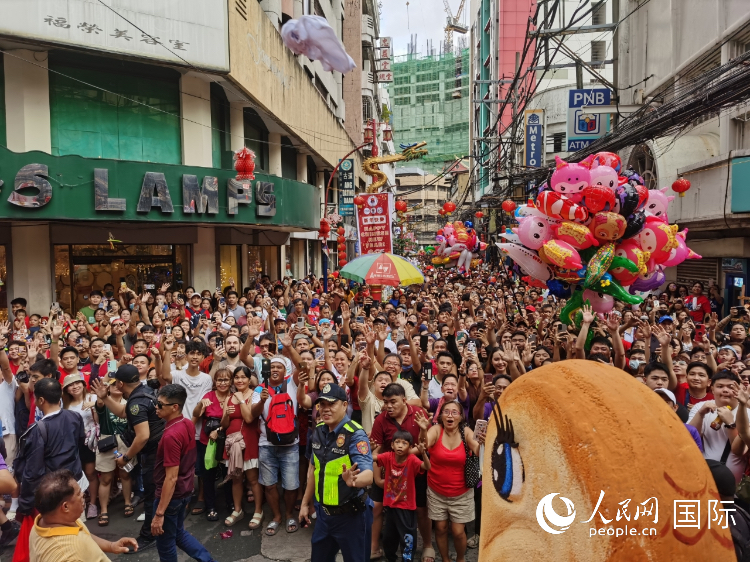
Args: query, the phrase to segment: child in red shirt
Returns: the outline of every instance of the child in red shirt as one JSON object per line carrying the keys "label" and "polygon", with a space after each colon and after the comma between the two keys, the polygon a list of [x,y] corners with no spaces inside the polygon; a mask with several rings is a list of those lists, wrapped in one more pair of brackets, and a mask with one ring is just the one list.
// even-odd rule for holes
{"label": "child in red shirt", "polygon": [[375,483],[384,489],[383,505],[385,510],[385,522],[383,532],[383,549],[388,562],[396,562],[398,545],[402,546],[402,560],[411,561],[416,547],[417,526],[415,476],[430,469],[430,462],[423,444],[418,445],[422,460],[410,453],[414,440],[410,432],[403,430],[396,430],[391,445],[393,451],[379,454],[375,462],[385,470],[374,470]]}

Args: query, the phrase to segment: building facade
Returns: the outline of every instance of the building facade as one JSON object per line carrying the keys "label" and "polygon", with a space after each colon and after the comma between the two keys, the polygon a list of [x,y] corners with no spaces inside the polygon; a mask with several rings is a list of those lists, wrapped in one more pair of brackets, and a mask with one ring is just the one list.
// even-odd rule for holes
{"label": "building facade", "polygon": [[[191,285],[199,289],[225,286],[232,276],[240,287],[253,286],[261,275],[302,277],[310,272],[320,273],[320,242],[314,239],[322,211],[323,187],[338,159],[355,147],[344,126],[345,116],[341,74],[324,72],[318,63],[293,55],[282,43],[279,28],[288,18],[310,11],[310,1],[186,0],[167,16],[158,4],[144,0],[120,0],[93,6],[82,0],[70,0],[48,15],[46,2],[11,2],[0,25],[0,44],[3,51],[0,90],[0,175],[5,187],[0,205],[0,305],[19,295],[29,299],[31,313],[57,300],[66,311],[84,307],[89,291],[123,280],[136,291],[168,283],[179,289]],[[243,146],[255,151],[255,181],[236,181],[232,155]],[[334,0],[316,0],[312,9],[322,10],[339,37],[342,31],[343,4]],[[362,159],[354,153],[357,171]]]}

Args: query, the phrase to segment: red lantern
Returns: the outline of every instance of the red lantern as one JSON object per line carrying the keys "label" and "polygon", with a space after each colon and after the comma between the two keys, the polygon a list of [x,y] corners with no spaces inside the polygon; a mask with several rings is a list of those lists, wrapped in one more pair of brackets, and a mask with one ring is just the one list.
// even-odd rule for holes
{"label": "red lantern", "polygon": [[396,201],[396,210],[400,212],[401,213],[405,213],[406,211],[406,201]]}
{"label": "red lantern", "polygon": [[358,207],[360,208],[364,206],[366,202],[365,198],[361,195],[358,195],[353,199],[353,203]]}
{"label": "red lantern", "polygon": [[237,172],[236,179],[239,180],[255,180],[254,172],[255,164],[254,160],[256,156],[254,152],[245,147],[242,148],[233,155],[234,163],[234,167]]}
{"label": "red lantern", "polygon": [[442,216],[444,216],[446,215],[446,211],[442,208],[438,210],[438,214]]}
{"label": "red lantern", "polygon": [[690,181],[680,177],[672,185],[672,190],[678,193],[680,197],[684,197],[684,192],[690,189],[691,185]]}
{"label": "red lantern", "polygon": [[514,201],[510,200],[505,200],[502,204],[502,209],[508,213],[513,213],[516,209],[516,204]]}
{"label": "red lantern", "polygon": [[346,259],[346,252],[342,250],[339,250],[338,255],[339,259]]}
{"label": "red lantern", "polygon": [[336,231],[338,235],[343,236],[345,233],[345,229],[343,226],[339,226]]}
{"label": "red lantern", "polygon": [[344,244],[345,244],[346,240],[347,239],[343,236],[338,236],[337,238],[337,242],[339,245]]}
{"label": "red lantern", "polygon": [[447,214],[451,214],[454,210],[455,212],[456,206],[454,202],[448,201],[443,206],[443,208]]}
{"label": "red lantern", "polygon": [[475,217],[478,219],[480,219],[484,217],[484,215],[482,211],[478,211],[475,213]]}
{"label": "red lantern", "polygon": [[346,259],[339,259],[339,267],[343,267],[348,263]]}

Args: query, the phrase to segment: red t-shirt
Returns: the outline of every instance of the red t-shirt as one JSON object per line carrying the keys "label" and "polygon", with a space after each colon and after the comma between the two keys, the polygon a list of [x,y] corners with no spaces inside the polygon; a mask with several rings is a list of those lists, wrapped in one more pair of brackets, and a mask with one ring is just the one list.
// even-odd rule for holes
{"label": "red t-shirt", "polygon": [[684,298],[683,301],[685,304],[689,314],[695,323],[703,323],[706,316],[711,314],[711,308],[709,299],[703,295],[696,297],[692,295]]}
{"label": "red t-shirt", "polygon": [[191,421],[181,416],[167,422],[162,438],[159,442],[157,452],[153,475],[156,488],[155,494],[156,498],[160,498],[163,484],[165,480],[167,467],[179,467],[177,480],[172,499],[180,499],[191,496],[194,488],[194,476],[197,457],[197,448],[195,442],[195,427]]}
{"label": "red t-shirt", "polygon": [[415,443],[419,441],[420,428],[415,420],[414,415],[418,408],[407,404],[408,413],[402,422],[399,426],[394,419],[389,417],[385,410],[375,418],[370,438],[382,448],[379,450],[388,452],[392,450],[391,443],[393,436],[398,429],[402,429],[412,434]]}
{"label": "red t-shirt", "polygon": [[693,404],[714,399],[713,393],[708,392],[705,397],[699,399],[692,397],[689,393],[689,388],[688,383],[679,383],[674,393],[678,403],[686,407]]}
{"label": "red t-shirt", "polygon": [[422,460],[413,454],[409,455],[403,464],[396,464],[395,451],[378,454],[377,460],[378,464],[384,467],[384,497],[383,506],[415,511],[416,507],[415,477],[423,472],[421,468]]}

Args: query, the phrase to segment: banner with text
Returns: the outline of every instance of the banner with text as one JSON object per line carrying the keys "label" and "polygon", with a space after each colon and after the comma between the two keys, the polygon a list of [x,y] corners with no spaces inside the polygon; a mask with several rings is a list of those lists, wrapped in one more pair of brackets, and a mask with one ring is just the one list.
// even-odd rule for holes
{"label": "banner with text", "polygon": [[391,219],[394,204],[392,194],[386,193],[364,194],[366,200],[361,209],[356,209],[358,233],[361,255],[381,252],[392,252],[392,240]]}
{"label": "banner with text", "polygon": [[339,215],[354,217],[354,205],[353,200],[355,196],[354,177],[354,159],[348,159],[341,162],[338,171]]}

